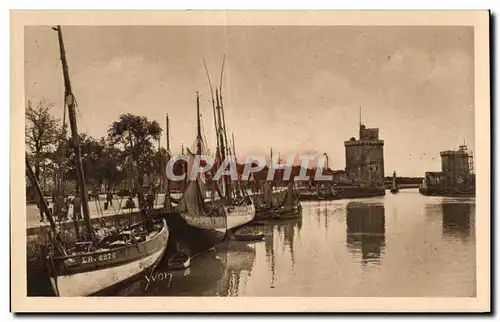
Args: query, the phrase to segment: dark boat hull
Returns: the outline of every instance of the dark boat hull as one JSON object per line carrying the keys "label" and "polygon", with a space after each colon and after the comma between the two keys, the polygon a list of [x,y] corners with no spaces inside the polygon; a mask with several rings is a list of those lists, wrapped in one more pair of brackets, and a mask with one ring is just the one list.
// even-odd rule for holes
{"label": "dark boat hull", "polygon": [[233,239],[237,241],[259,241],[263,239],[264,239],[265,235],[263,234],[258,234],[240,235],[236,235],[238,234],[234,235]]}
{"label": "dark boat hull", "polygon": [[244,205],[232,206],[226,207],[227,215],[227,229],[228,229],[226,238],[233,234],[243,227],[247,225],[255,219],[256,213],[255,207],[253,203],[249,203]]}
{"label": "dark boat hull", "polygon": [[87,296],[103,292],[137,276],[138,275],[155,266],[162,258],[167,247],[169,236],[169,230],[166,221],[162,220],[162,227],[159,232],[155,234],[150,238],[138,243],[113,249],[104,249],[94,252],[56,258],[49,258],[49,269],[50,279],[54,292],[58,296]]}
{"label": "dark boat hull", "polygon": [[319,194],[321,195],[313,194],[302,194],[299,196],[299,200],[302,201],[321,201],[336,200],[341,199],[341,196],[340,195],[330,194]]}
{"label": "dark boat hull", "polygon": [[291,209],[286,209],[282,207],[283,208],[277,208],[265,210],[263,210],[256,214],[255,219],[256,221],[266,220],[287,219],[296,218],[300,217],[302,214],[302,207],[295,208]]}
{"label": "dark boat hull", "polygon": [[419,189],[419,193],[426,196],[432,196],[453,197],[475,197],[475,190],[459,191],[461,190],[451,189],[443,189],[427,187],[428,188],[420,187]]}
{"label": "dark boat hull", "polygon": [[377,196],[385,196],[385,188],[381,187],[372,187],[350,186],[345,186],[336,188],[336,192],[331,194],[319,194],[312,193],[300,194],[299,199],[301,201],[327,201],[343,199],[376,197]]}
{"label": "dark boat hull", "polygon": [[207,217],[203,218],[192,216],[186,213],[174,212],[166,216],[168,224],[172,233],[172,240],[177,243],[184,249],[181,250],[185,252],[190,256],[194,256],[212,248],[222,242],[226,236],[227,228],[227,220],[225,216],[215,217]]}

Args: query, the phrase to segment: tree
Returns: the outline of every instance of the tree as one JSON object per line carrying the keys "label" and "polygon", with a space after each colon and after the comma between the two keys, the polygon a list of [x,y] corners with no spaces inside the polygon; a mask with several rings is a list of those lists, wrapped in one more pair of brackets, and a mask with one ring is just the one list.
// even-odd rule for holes
{"label": "tree", "polygon": [[142,187],[144,183],[144,176],[154,171],[156,162],[156,153],[153,142],[160,139],[162,130],[157,121],[148,121],[147,117],[138,116],[131,114],[124,114],[120,116],[118,121],[113,122],[108,130],[108,139],[113,146],[120,146],[122,149],[126,158],[134,162],[136,166],[139,184]]}
{"label": "tree", "polygon": [[53,152],[60,137],[61,130],[60,121],[49,113],[54,104],[49,103],[42,99],[34,107],[30,99],[28,102],[25,115],[26,122],[25,127],[25,141],[30,151],[30,155],[35,169],[35,176],[37,180],[40,180],[40,175],[42,166],[45,165],[47,160]]}
{"label": "tree", "polygon": [[[107,186],[105,188],[109,191],[116,185],[122,182],[126,177],[126,171],[124,155],[122,151],[107,142],[106,141],[105,146],[104,152],[101,158],[101,165],[102,167],[100,173],[100,183],[105,182]],[[104,142],[104,138],[100,139]]]}
{"label": "tree", "polygon": [[[108,190],[114,185],[122,181],[125,177],[125,170],[123,164],[123,152],[112,145],[103,137],[96,139],[82,132],[80,135],[80,141],[82,157],[82,163],[86,182],[94,186],[104,184]],[[76,168],[76,160],[74,150],[71,146],[73,140],[69,139],[65,145],[67,158],[65,176],[68,179],[76,181],[77,177]]]}

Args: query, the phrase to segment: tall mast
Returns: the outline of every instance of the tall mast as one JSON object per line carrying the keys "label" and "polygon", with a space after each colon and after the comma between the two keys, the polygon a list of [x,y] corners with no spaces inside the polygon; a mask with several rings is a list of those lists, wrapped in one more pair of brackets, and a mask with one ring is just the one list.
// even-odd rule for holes
{"label": "tall mast", "polygon": [[[219,91],[220,108],[221,110],[222,118],[223,136],[224,143],[226,147],[226,149],[229,149],[229,145],[228,144],[226,128],[225,117],[224,109],[223,105],[222,96],[221,92]],[[226,154],[228,154],[227,152],[226,150]]]}
{"label": "tall mast", "polygon": [[[188,167],[187,163],[183,162],[182,165],[182,173],[185,173],[184,179],[182,181],[182,186],[181,186],[183,191],[185,191],[187,187],[188,170],[187,166]],[[181,144],[181,155],[185,156],[185,151],[184,146],[185,145]]]}
{"label": "tall mast", "polygon": [[66,108],[63,107],[63,120],[62,131],[60,141],[60,146],[61,152],[60,150],[59,171],[59,178],[58,183],[56,187],[58,187],[57,191],[60,195],[64,196],[64,164],[66,145]]}
{"label": "tall mast", "polygon": [[273,151],[271,146],[270,151],[270,159],[269,168],[273,167]]}
{"label": "tall mast", "polygon": [[[207,76],[211,95],[211,99],[213,114],[215,132],[217,133],[218,132],[218,127],[216,113],[216,107],[215,102],[212,85],[209,73],[204,58],[203,61],[204,66]],[[216,149],[216,154],[218,149],[220,149],[219,137],[218,134],[216,134],[216,144],[217,148]]]}
{"label": "tall mast", "polygon": [[61,26],[58,25],[55,29],[58,33],[58,35],[63,73],[65,90],[65,100],[68,107],[68,112],[74,149],[77,163],[77,182],[79,187],[79,191],[82,203],[83,215],[86,227],[86,235],[89,240],[93,238],[93,232],[90,220],[88,202],[86,192],[87,192],[85,182],[83,167],[81,160],[80,138],[77,126],[75,108],[75,101],[71,86],[68,67],[66,59],[62,33]]}
{"label": "tall mast", "polygon": [[[166,172],[165,173],[165,203],[165,207],[167,208],[167,212],[171,210],[171,206],[170,193],[171,193],[170,188],[170,181]],[[170,132],[169,125],[169,117],[167,113],[166,115],[166,142],[167,158],[166,156],[167,165],[170,160],[170,145],[169,130]]]}
{"label": "tall mast", "polygon": [[196,92],[197,120],[197,129],[196,148],[196,153],[197,155],[201,155],[202,153],[202,139],[201,130],[200,113],[199,98],[199,94],[200,93]]}
{"label": "tall mast", "polygon": [[[222,118],[221,114],[221,110],[222,108],[219,101],[218,89],[216,89],[216,99],[218,115],[218,131],[220,147],[220,153],[222,161],[223,163],[226,158],[227,147],[225,137],[224,138],[225,131],[222,124],[221,119]],[[230,181],[227,177],[223,176],[224,180],[225,192],[228,202],[230,202],[231,198],[231,188]]]}
{"label": "tall mast", "polygon": [[219,85],[219,93],[220,107],[222,111],[222,122],[224,133],[224,142],[226,146],[227,150],[228,149],[230,148],[228,144],[226,129],[225,117],[223,101],[222,95],[223,75],[225,63],[225,59],[226,55],[223,56],[221,71]]}
{"label": "tall mast", "polygon": [[42,211],[45,215],[47,218],[54,233],[57,233],[57,227],[53,218],[49,210],[47,202],[43,195],[42,191],[38,182],[35,176],[32,168],[29,161],[27,152],[25,155],[26,173],[27,175],[29,180],[34,187],[39,198],[39,204]]}
{"label": "tall mast", "polygon": [[232,143],[233,153],[235,161],[236,161],[236,153],[235,146],[234,133],[230,133],[232,134]]}
{"label": "tall mast", "polygon": [[170,152],[170,147],[169,130],[170,132],[169,125],[169,117],[167,112],[166,117],[166,146],[167,152],[171,153]]}
{"label": "tall mast", "polygon": [[60,239],[60,235],[55,222],[50,211],[49,212],[48,204],[46,200],[43,195],[42,191],[31,166],[29,162],[28,155],[29,154],[25,153],[25,159],[26,173],[31,183],[34,187],[38,196],[39,202],[39,206],[41,210],[45,215],[49,221],[53,234],[53,239],[54,245],[58,253],[64,255],[65,251]]}
{"label": "tall mast", "polygon": [[158,154],[160,166],[160,175],[159,186],[160,192],[163,188],[163,181],[164,181],[162,176],[161,175],[162,160],[161,159],[161,134],[158,138]]}
{"label": "tall mast", "polygon": [[[232,137],[232,147],[234,158],[236,165],[237,173],[238,171],[238,161],[237,161],[235,145],[234,133],[231,133]],[[246,195],[247,193],[239,178],[238,176],[238,178],[237,185],[239,190],[240,190],[243,195]],[[239,177],[239,174],[238,175]]]}

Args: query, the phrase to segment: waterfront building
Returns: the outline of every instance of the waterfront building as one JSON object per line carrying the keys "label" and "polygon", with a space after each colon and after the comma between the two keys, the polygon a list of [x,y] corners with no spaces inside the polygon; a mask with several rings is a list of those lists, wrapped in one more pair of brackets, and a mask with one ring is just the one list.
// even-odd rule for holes
{"label": "waterfront building", "polygon": [[366,126],[360,123],[359,134],[359,139],[357,140],[353,137],[348,141],[344,141],[346,160],[346,173],[349,179],[357,183],[362,183],[375,186],[382,186],[384,183],[384,141],[379,138],[379,128],[366,128]]}
{"label": "waterfront building", "polygon": [[455,187],[453,188],[465,189],[475,185],[475,180],[472,153],[468,151],[466,145],[460,145],[458,150],[449,150],[440,152],[441,160],[441,172],[425,172],[424,187],[448,188]]}
{"label": "waterfront building", "polygon": [[440,153],[441,159],[443,177],[445,186],[452,187],[459,187],[464,188],[472,184],[473,178],[472,174],[473,170],[469,167],[472,165],[472,157],[467,150],[467,146],[461,145],[458,150],[454,151],[444,151]]}

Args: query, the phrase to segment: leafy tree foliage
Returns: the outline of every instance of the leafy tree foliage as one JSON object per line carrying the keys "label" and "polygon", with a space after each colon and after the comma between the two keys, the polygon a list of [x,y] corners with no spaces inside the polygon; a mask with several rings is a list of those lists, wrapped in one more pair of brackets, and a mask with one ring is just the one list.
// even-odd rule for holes
{"label": "leafy tree foliage", "polygon": [[28,101],[25,114],[25,142],[29,151],[30,158],[35,170],[35,176],[37,180],[40,180],[41,169],[48,166],[47,162],[54,151],[61,134],[61,130],[60,121],[49,112],[54,105],[42,99],[34,105],[32,101]]}

